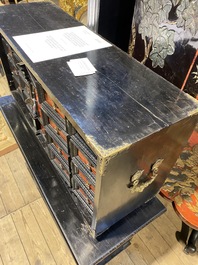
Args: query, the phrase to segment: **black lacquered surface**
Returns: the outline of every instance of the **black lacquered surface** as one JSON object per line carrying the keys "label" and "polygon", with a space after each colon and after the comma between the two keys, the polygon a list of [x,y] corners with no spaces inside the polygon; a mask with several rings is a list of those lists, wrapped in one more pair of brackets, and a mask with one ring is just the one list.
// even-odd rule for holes
{"label": "black lacquered surface", "polygon": [[[111,153],[111,148],[115,150],[123,148],[176,122],[189,115],[197,109],[197,103],[182,93],[175,87],[113,46],[109,48],[93,51],[85,53],[37,63],[33,64],[12,38],[13,36],[81,25],[51,3],[30,3],[30,4],[7,6],[1,8],[0,24],[2,34],[6,36],[7,41],[14,43],[15,49],[27,64],[34,75],[44,86],[49,94],[53,94],[52,98],[57,101],[73,125],[81,131],[84,138],[88,139],[94,149],[103,154]],[[67,61],[74,58],[82,58],[87,56],[98,71],[93,75],[81,77],[74,77],[67,65]]]}
{"label": "black lacquered surface", "polygon": [[113,226],[97,240],[90,237],[84,222],[83,217],[74,202],[69,191],[58,177],[56,172],[37,139],[24,117],[19,110],[15,101],[11,96],[8,97],[0,98],[0,105],[4,115],[15,137],[33,175],[46,200],[68,243],[76,260],[79,265],[105,264],[114,254],[114,252],[117,253],[126,247],[133,235],[146,225],[165,211],[164,206],[155,198],[146,203]]}

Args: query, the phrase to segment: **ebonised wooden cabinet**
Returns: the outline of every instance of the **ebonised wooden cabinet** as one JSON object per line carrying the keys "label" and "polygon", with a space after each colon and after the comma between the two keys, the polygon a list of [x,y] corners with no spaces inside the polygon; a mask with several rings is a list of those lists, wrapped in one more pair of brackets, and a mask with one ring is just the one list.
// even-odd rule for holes
{"label": "ebonised wooden cabinet", "polygon": [[[181,150],[191,133],[197,121],[198,105],[196,101],[135,60],[130,58],[114,46],[81,54],[41,62],[33,63],[15,41],[13,36],[79,26],[79,23],[51,3],[32,3],[1,7],[0,11],[1,57],[12,92],[19,107],[26,117],[42,147],[46,152],[59,177],[69,191],[84,219],[86,228],[94,238],[102,234],[114,224],[154,197],[159,190],[176,160]],[[70,59],[88,57],[97,70],[96,74],[80,77],[75,77],[68,67],[67,63]]]}

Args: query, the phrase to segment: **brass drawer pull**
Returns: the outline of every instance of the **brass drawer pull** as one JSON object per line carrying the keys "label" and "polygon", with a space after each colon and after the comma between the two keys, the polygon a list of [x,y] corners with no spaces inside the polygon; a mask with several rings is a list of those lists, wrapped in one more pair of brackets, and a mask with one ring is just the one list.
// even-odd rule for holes
{"label": "brass drawer pull", "polygon": [[151,168],[149,172],[146,177],[146,180],[140,178],[143,176],[144,170],[139,170],[133,174],[130,178],[130,182],[128,185],[129,190],[130,188],[131,193],[137,192],[141,192],[153,182],[156,178],[158,174],[159,168],[159,167],[162,163],[165,160],[163,159],[158,159],[151,167]]}

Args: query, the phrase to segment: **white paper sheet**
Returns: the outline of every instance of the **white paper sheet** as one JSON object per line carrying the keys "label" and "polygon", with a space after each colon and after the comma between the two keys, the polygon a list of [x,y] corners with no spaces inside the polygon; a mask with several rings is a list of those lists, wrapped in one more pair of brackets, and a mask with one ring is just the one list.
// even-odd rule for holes
{"label": "white paper sheet", "polygon": [[111,46],[111,44],[104,40],[100,37],[84,26],[79,26],[77,27],[73,27],[69,28],[50,31],[31,34],[22,35],[13,37],[14,39],[32,61],[34,63],[48,60],[81,53],[93,50],[105,48]]}
{"label": "white paper sheet", "polygon": [[88,59],[89,58],[80,58],[78,59],[73,59],[66,63],[69,65],[69,66],[71,70],[75,76],[81,76],[93,74],[97,71],[95,68]]}

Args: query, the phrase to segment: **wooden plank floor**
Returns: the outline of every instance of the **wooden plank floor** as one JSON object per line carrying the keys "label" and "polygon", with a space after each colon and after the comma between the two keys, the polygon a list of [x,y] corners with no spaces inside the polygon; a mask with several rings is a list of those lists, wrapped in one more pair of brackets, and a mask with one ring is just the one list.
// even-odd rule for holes
{"label": "wooden plank floor", "polygon": [[[76,264],[68,247],[60,231],[35,184],[27,168],[19,148],[0,157],[0,265],[23,265],[27,264],[36,265],[48,265],[53,264],[62,265],[72,265]],[[126,250],[122,252],[108,263],[108,265],[198,265],[198,255],[190,256],[183,253],[183,246],[175,240],[175,231],[180,228],[180,221],[174,212],[171,206],[167,201],[162,201],[167,207],[167,212],[143,229],[132,239],[132,243]],[[8,89],[3,78],[0,78],[0,94],[4,95],[8,93]]]}

